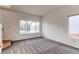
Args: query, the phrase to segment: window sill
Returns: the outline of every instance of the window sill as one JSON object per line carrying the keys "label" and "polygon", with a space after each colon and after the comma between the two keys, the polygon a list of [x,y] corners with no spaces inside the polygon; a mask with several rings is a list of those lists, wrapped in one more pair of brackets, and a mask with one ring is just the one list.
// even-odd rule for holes
{"label": "window sill", "polygon": [[34,33],[19,33],[22,35],[34,34],[39,34],[41,32],[38,32]]}

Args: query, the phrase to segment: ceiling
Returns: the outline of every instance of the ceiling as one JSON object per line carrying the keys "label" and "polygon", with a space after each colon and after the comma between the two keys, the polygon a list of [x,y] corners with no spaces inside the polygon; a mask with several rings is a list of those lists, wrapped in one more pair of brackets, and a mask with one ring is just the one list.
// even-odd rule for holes
{"label": "ceiling", "polygon": [[12,4],[11,9],[16,10],[22,12],[29,13],[29,14],[42,16],[50,12],[53,12],[61,8],[65,7],[65,5],[13,5]]}

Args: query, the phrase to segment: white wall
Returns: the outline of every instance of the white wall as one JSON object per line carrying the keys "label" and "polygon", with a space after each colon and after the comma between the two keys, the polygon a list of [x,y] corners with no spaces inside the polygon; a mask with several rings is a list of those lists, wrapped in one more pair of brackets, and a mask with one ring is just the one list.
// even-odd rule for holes
{"label": "white wall", "polygon": [[[26,35],[20,35],[20,31],[19,33],[20,30],[19,21],[23,19],[29,18],[29,16],[35,17],[35,16],[21,13],[17,12],[10,11],[8,10],[0,9],[0,15],[3,16],[3,28],[4,26],[3,38],[7,40],[7,39],[16,40],[26,39],[31,38],[37,37],[41,36],[41,32],[39,33]],[[40,20],[41,23],[41,17],[38,17]],[[41,27],[41,26],[40,25],[40,27]]]}
{"label": "white wall", "polygon": [[69,19],[68,21],[68,16],[76,14],[79,14],[79,6],[67,6],[63,8],[54,12],[55,13],[52,12],[48,14],[43,17],[43,27],[42,25],[43,31],[42,29],[43,33],[43,36],[49,39],[57,41],[65,44],[70,45],[74,47],[79,48],[79,40],[77,39],[72,39],[68,37],[68,25],[69,21],[68,23]]}

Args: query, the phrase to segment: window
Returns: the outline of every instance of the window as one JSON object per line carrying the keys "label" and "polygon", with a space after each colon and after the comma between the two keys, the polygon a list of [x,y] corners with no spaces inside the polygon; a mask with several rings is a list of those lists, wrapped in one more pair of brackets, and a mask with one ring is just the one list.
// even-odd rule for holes
{"label": "window", "polygon": [[79,15],[74,15],[76,16],[70,16],[69,19],[69,37],[72,38],[79,39]]}
{"label": "window", "polygon": [[39,32],[39,24],[40,26],[39,22],[32,21],[28,21],[22,20],[20,22],[20,33],[22,34],[35,33]]}

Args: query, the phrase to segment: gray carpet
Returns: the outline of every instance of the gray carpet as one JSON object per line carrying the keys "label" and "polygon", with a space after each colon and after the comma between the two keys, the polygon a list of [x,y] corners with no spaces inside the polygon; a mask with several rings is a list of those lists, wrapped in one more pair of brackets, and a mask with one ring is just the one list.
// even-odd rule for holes
{"label": "gray carpet", "polygon": [[71,47],[69,46],[68,46],[55,42],[54,41],[43,38],[35,38],[37,39],[32,39],[19,41],[13,42],[11,46],[7,48],[2,50],[2,54],[79,54],[79,50]]}

